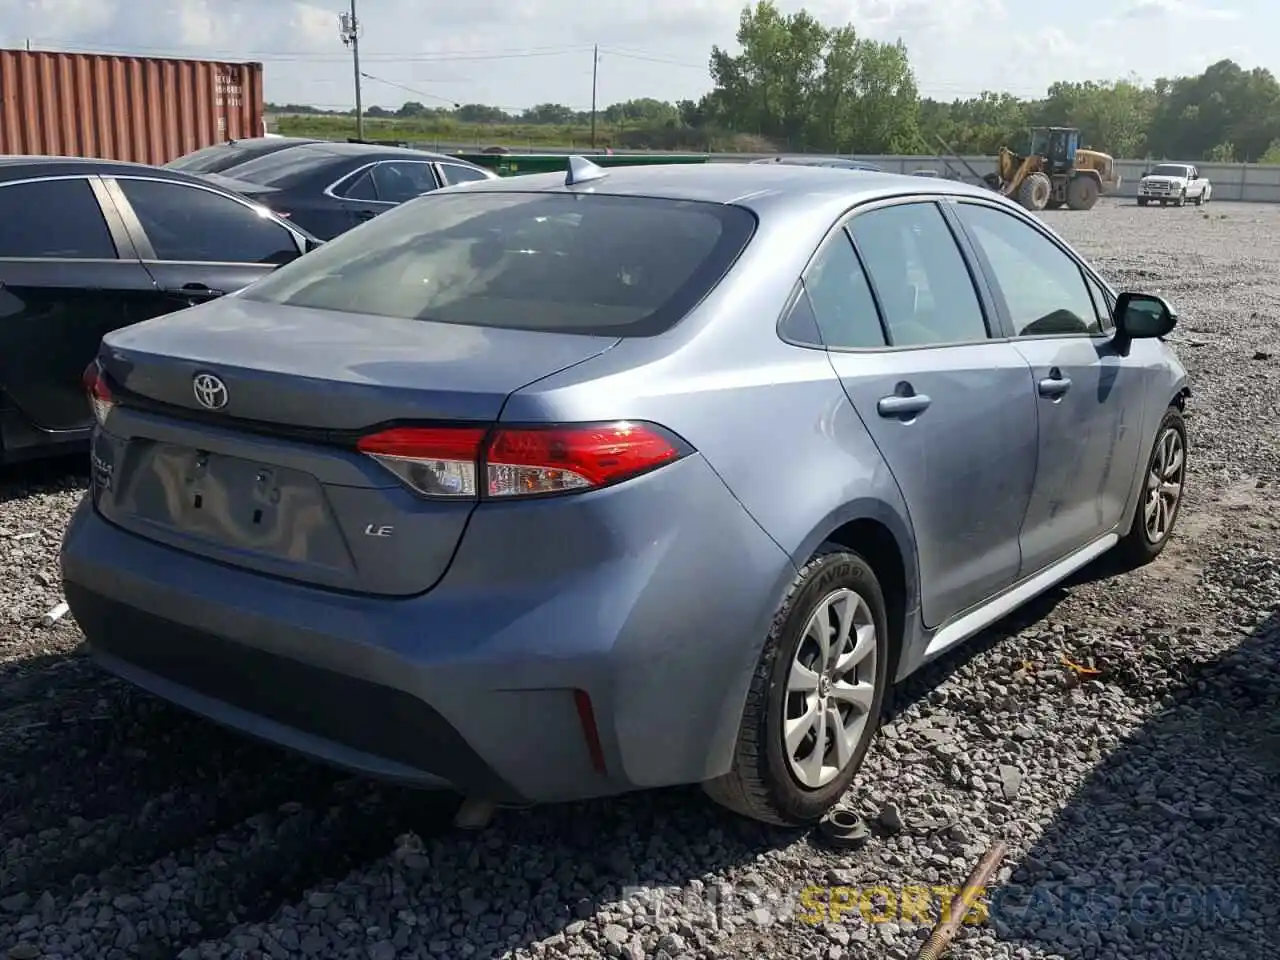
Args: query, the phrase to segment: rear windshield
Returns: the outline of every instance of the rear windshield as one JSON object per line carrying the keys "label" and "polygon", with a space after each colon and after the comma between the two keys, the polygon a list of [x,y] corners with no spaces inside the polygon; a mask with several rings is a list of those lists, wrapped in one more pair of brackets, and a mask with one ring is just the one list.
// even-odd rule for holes
{"label": "rear windshield", "polygon": [[241,296],[253,301],[415,320],[611,336],[644,336],[659,333],[675,324],[717,284],[752,236],[756,218],[744,208],[713,203],[585,194],[467,191],[428,194],[391,210],[246,288]]}
{"label": "rear windshield", "polygon": [[1163,164],[1155,166],[1151,171],[1149,175],[1155,176],[1178,177],[1185,177],[1188,172],[1188,167],[1180,165]]}
{"label": "rear windshield", "polygon": [[166,168],[185,171],[193,174],[214,172],[232,165],[246,162],[250,159],[286,148],[289,145],[279,145],[269,140],[235,144],[216,144],[182,156],[165,164]]}
{"label": "rear windshield", "polygon": [[308,177],[322,166],[333,161],[335,156],[332,152],[309,145],[297,145],[251,158],[219,171],[224,175],[231,178],[268,187],[284,187],[299,179]]}

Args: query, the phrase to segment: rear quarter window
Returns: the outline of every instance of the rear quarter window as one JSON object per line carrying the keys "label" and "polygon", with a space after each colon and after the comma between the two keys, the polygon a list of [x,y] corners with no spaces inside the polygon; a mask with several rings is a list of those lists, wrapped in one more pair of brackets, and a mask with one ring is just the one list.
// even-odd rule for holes
{"label": "rear quarter window", "polygon": [[756,218],[744,208],[712,203],[590,194],[471,192],[430,195],[398,207],[247,288],[241,296],[254,301],[414,320],[612,336],[644,336],[660,333],[676,323],[718,284],[754,233]]}

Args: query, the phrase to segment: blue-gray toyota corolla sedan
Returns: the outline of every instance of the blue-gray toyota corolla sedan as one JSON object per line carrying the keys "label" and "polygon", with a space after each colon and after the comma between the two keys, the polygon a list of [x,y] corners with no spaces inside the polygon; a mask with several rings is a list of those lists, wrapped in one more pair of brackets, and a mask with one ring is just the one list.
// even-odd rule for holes
{"label": "blue-gray toyota corolla sedan", "polygon": [[781,824],[815,821],[846,791],[869,746],[888,686],[1114,547],[1134,564],[1156,557],[1172,534],[1186,474],[1186,372],[1164,340],[1176,318],[1160,297],[1117,292],[1041,221],[990,191],[946,181],[793,165],[676,165],[602,170],[573,157],[567,171],[449,187],[392,210],[229,297],[107,334],[85,382],[96,417],[91,486],[64,539],[65,595],[100,664],[128,681],[226,725],[352,769],[413,784],[450,787],[483,802],[552,802],[693,782],[741,814]]}

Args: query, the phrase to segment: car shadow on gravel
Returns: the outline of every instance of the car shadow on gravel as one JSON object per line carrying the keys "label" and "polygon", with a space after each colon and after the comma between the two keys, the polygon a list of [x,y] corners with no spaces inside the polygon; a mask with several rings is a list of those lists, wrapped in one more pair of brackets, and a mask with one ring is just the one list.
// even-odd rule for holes
{"label": "car shadow on gravel", "polygon": [[923,667],[893,688],[885,709],[883,723],[891,723],[914,704],[927,698],[931,692],[947,682],[963,665],[1027,630],[1043,624],[1076,587],[1104,581],[1125,574],[1125,570],[1109,552],[1082,568],[1070,577],[1041,594],[974,636]]}
{"label": "car shadow on gravel", "polygon": [[1280,614],[1273,614],[1230,653],[1212,662],[1188,666],[1187,682],[1164,699],[1164,708],[1104,759],[1039,838],[1006,883],[991,892],[990,917],[995,936],[1009,944],[1068,957],[1233,958],[1258,957],[1275,944],[1280,901]]}
{"label": "car shadow on gravel", "polygon": [[21,499],[38,493],[61,492],[74,489],[85,489],[88,479],[88,465],[86,456],[62,456],[28,462],[4,465],[0,463],[0,504]]}

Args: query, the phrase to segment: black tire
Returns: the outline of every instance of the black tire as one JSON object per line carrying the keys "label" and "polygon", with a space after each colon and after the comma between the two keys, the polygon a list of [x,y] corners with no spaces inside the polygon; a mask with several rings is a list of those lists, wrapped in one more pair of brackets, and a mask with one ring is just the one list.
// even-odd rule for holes
{"label": "black tire", "polygon": [[[747,817],[774,825],[799,826],[816,823],[841,799],[858,770],[878,726],[888,684],[891,649],[883,592],[871,566],[859,555],[837,544],[825,543],[798,574],[774,620],[751,683],[739,731],[733,764],[728,774],[702,784],[705,792],[718,804]],[[835,591],[845,589],[853,592],[867,605],[875,631],[874,689],[866,723],[845,767],[829,782],[815,789],[804,786],[793,774],[782,736],[788,696],[787,681],[794,660],[805,641],[806,626],[822,602]]]}
{"label": "black tire", "polygon": [[1066,192],[1068,206],[1073,210],[1086,211],[1092,209],[1100,196],[1100,188],[1097,182],[1091,176],[1075,176],[1068,184]]}
{"label": "black tire", "polygon": [[1202,190],[1194,200],[1194,204],[1199,207],[1203,205],[1204,201],[1204,194]]}
{"label": "black tire", "polygon": [[1186,202],[1186,193],[1184,189],[1175,203],[1176,207],[1181,207],[1185,206]]}
{"label": "black tire", "polygon": [[1137,201],[1138,206],[1143,207],[1147,206],[1148,201],[1147,198],[1139,197]]}
{"label": "black tire", "polygon": [[1039,211],[1044,209],[1052,195],[1052,183],[1047,175],[1038,172],[1027,175],[1017,192],[1017,201],[1026,209],[1032,211]]}
{"label": "black tire", "polygon": [[[1124,566],[1132,568],[1150,563],[1162,552],[1172,535],[1185,496],[1187,455],[1188,449],[1184,418],[1177,406],[1170,406],[1166,411],[1156,432],[1153,445],[1146,461],[1139,498],[1130,528],[1115,549]],[[1146,504],[1151,492],[1150,477],[1159,465],[1166,436],[1171,432],[1176,435],[1181,458],[1178,474],[1179,492],[1171,510],[1166,511],[1167,519],[1163,534],[1154,539],[1146,525]]]}

